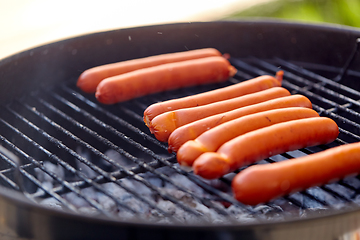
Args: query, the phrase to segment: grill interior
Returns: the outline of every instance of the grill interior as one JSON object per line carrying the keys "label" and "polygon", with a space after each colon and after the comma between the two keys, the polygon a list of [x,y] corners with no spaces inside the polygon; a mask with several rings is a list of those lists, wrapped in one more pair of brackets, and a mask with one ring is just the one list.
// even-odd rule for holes
{"label": "grill interior", "polygon": [[[253,57],[231,58],[231,63],[238,69],[238,73],[226,83],[201,86],[155,94],[126,102],[109,106],[99,104],[93,96],[82,93],[75,85],[73,80],[50,87],[46,87],[1,106],[0,119],[0,140],[3,147],[17,156],[12,157],[4,151],[0,154],[0,185],[21,192],[29,201],[48,207],[91,216],[103,216],[113,219],[131,221],[131,220],[165,224],[202,222],[220,224],[257,222],[255,221],[267,219],[273,220],[288,217],[302,218],[311,212],[319,212],[331,209],[346,209],[349,203],[360,204],[360,182],[359,175],[319,187],[314,187],[267,203],[252,207],[241,204],[232,197],[230,185],[235,173],[229,174],[218,180],[207,181],[180,167],[176,162],[176,156],[167,152],[167,144],[159,142],[151,135],[142,118],[144,109],[152,103],[177,97],[181,97],[229,85],[264,74],[274,75],[280,68],[285,71],[283,85],[293,94],[303,94],[311,100],[316,111],[335,120],[340,127],[340,135],[336,141],[328,145],[323,145],[280,154],[256,163],[263,164],[285,160],[309,154],[342,144],[359,141],[360,93],[350,85],[360,77],[360,72],[322,65],[291,62],[277,58],[266,60]],[[352,54],[345,68],[351,64]]]}

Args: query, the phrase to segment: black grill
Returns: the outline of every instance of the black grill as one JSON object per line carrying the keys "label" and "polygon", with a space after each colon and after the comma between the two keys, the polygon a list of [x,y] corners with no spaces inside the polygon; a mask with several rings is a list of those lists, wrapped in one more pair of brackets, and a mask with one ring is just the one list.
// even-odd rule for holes
{"label": "black grill", "polygon": [[167,152],[167,145],[156,140],[151,134],[143,122],[142,116],[144,109],[152,103],[176,97],[181,97],[225,86],[264,74],[274,75],[279,68],[285,71],[283,86],[295,94],[303,94],[312,101],[314,109],[322,115],[333,119],[339,124],[340,134],[334,143],[289,152],[260,161],[259,164],[286,160],[320,151],[341,144],[359,141],[360,96],[360,92],[346,86],[346,82],[352,82],[360,76],[360,72],[352,71],[342,72],[342,68],[332,67],[308,63],[305,68],[298,64],[279,59],[264,60],[251,57],[249,58],[234,58],[230,61],[238,70],[237,76],[225,83],[201,86],[151,95],[123,103],[107,106],[99,104],[94,97],[83,93],[76,88],[74,81],[42,89],[17,99],[2,107],[0,114],[0,134],[1,145],[16,155],[18,160],[4,153],[0,155],[0,177],[2,185],[20,192],[32,202],[55,208],[92,216],[105,216],[112,219],[144,221],[170,224],[202,222],[221,224],[252,222],[265,219],[280,219],[286,216],[301,217],[310,212],[332,209],[346,208],[348,203],[360,203],[360,181],[359,176],[347,178],[337,182],[309,189],[253,207],[244,205],[236,201],[232,196],[230,185],[235,173],[229,174],[218,180],[207,181],[180,167],[176,162],[176,156]]}

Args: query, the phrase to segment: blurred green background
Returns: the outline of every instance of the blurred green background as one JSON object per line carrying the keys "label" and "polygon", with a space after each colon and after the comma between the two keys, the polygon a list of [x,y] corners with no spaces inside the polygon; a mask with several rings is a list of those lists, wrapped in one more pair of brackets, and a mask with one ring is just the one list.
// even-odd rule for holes
{"label": "blurred green background", "polygon": [[259,17],[278,18],[286,20],[292,20],[309,22],[320,23],[332,23],[346,25],[356,27],[360,27],[360,0],[277,0],[266,3],[260,4],[238,13],[233,14],[230,18]]}

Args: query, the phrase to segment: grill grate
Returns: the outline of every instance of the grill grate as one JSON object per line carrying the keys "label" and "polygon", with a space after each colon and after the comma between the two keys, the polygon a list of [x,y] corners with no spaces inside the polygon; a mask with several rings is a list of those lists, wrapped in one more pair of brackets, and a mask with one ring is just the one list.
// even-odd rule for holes
{"label": "grill grate", "polygon": [[[258,164],[281,161],[320,151],[334,146],[359,140],[360,125],[357,123],[360,117],[360,92],[330,79],[332,75],[336,76],[340,69],[311,65],[306,70],[297,64],[278,59],[264,60],[252,58],[230,60],[239,71],[236,76],[225,83],[183,89],[144,97],[119,104],[108,106],[99,105],[93,96],[85,95],[76,88],[73,82],[47,89],[43,89],[3,106],[0,116],[0,141],[5,148],[16,154],[20,161],[19,165],[10,157],[0,151],[0,185],[22,192],[30,201],[56,208],[69,210],[77,213],[95,215],[104,215],[110,218],[143,220],[162,223],[197,222],[203,221],[212,223],[247,222],[265,218],[281,218],[285,216],[302,216],[305,210],[320,210],[343,207],[348,203],[360,203],[360,180],[358,176],[349,178],[319,187],[315,187],[277,199],[269,203],[253,207],[244,205],[233,199],[230,189],[231,180],[235,173],[229,174],[218,180],[209,181],[202,179],[177,165],[175,155],[167,152],[167,145],[156,140],[143,123],[142,116],[144,109],[153,102],[194,94],[228,85],[264,74],[274,74],[280,67],[285,71],[283,86],[292,92],[307,96],[313,103],[313,108],[322,115],[333,118],[339,125],[340,135],[334,143],[289,152],[262,160]],[[348,71],[346,78],[358,77],[360,73]]]}

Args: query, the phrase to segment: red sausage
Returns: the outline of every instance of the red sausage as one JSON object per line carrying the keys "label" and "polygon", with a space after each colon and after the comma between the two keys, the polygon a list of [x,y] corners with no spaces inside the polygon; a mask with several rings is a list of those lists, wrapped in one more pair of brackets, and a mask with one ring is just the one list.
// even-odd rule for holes
{"label": "red sausage", "polygon": [[242,203],[247,204],[254,205],[267,202],[275,198],[306,189],[310,187],[322,185],[345,177],[351,175],[356,175],[360,173],[360,142],[340,146],[316,153],[295,159],[287,160],[275,163],[257,165],[251,166],[237,174],[233,180],[232,187],[235,198]]}
{"label": "red sausage", "polygon": [[104,104],[111,104],[128,100],[149,94],[184,87],[210,83],[226,81],[235,74],[237,70],[223,57],[208,57],[198,59],[182,61],[173,63],[168,63],[152,67],[145,68],[104,79],[98,84],[95,95],[98,101]]}
{"label": "red sausage", "polygon": [[153,104],[148,107],[144,112],[144,121],[147,126],[149,126],[152,119],[159,115],[163,113],[180,109],[201,106],[212,103],[229,99],[253,93],[262,91],[274,87],[281,87],[283,76],[283,71],[278,71],[275,77],[266,75],[261,76],[238,83],[233,85],[218,89],[202,93],[181,98],[173,99],[166,101]]}
{"label": "red sausage", "polygon": [[158,140],[163,142],[167,141],[171,133],[176,129],[180,127],[190,123],[210,116],[227,112],[236,109],[256,104],[281,97],[290,96],[290,92],[286,89],[281,87],[274,87],[269,89],[262,91],[222,101],[216,102],[202,106],[189,108],[180,109],[164,113],[159,115],[152,120],[150,124],[150,130],[155,136]]}
{"label": "red sausage", "polygon": [[339,130],[337,124],[332,119],[324,117],[315,117],[285,122],[276,124],[246,133],[227,142],[220,147],[217,152],[206,152],[196,159],[193,165],[194,173],[199,175],[207,179],[211,179],[218,178],[241,167],[269,157],[275,155],[289,151],[296,150],[301,148],[324,144],[334,141],[339,134]]}
{"label": "red sausage", "polygon": [[233,110],[228,112],[215,115],[190,123],[178,128],[173,132],[171,134],[168,140],[168,148],[169,152],[175,152],[179,149],[181,145],[190,140],[194,139],[210,129],[237,118],[252,114],[269,110],[282,108],[293,107],[299,107],[312,108],[311,100],[302,95],[290,95],[292,96],[283,97],[256,104]]}
{"label": "red sausage", "polygon": [[302,107],[287,107],[289,108],[276,109],[252,114],[229,121],[207,131],[202,134],[194,140],[186,141],[179,149],[177,153],[177,160],[180,165],[191,166],[197,157],[206,152],[216,152],[221,145],[234,138],[251,131],[275,124],[292,120],[313,117],[319,117],[319,114],[315,111],[311,109]]}
{"label": "red sausage", "polygon": [[221,53],[217,50],[213,48],[206,48],[204,49],[200,49],[181,52],[164,54],[147,57],[143,58],[135,59],[114,63],[103,65],[88,69],[81,74],[78,79],[77,84],[78,87],[85,92],[90,93],[94,93],[98,84],[103,80],[107,78],[140,69],[159,65],[167,63],[182,61],[187,60],[207,57],[214,56],[221,56]]}

